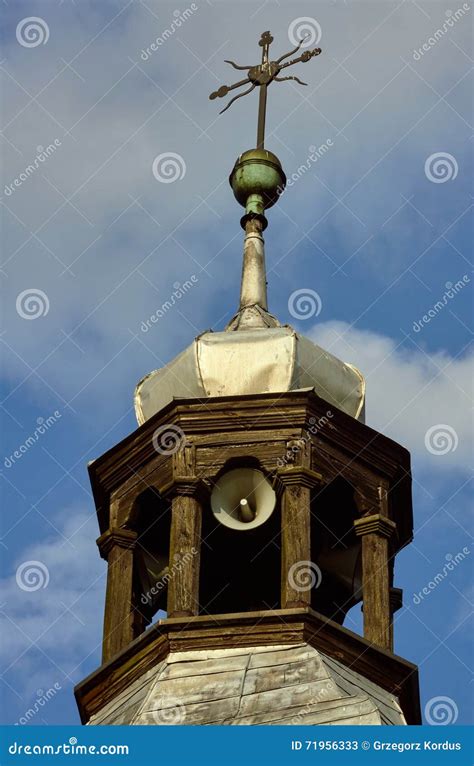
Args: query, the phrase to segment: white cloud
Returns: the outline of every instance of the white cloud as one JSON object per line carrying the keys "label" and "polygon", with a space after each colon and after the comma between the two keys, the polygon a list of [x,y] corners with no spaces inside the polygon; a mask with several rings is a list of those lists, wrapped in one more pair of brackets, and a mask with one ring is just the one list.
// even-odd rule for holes
{"label": "white cloud", "polygon": [[[149,2],[131,4],[112,22],[121,5],[65,4],[54,10],[38,5],[50,26],[49,44],[30,50],[18,45],[12,23],[4,68],[32,95],[43,89],[37,106],[6,74],[6,135],[24,154],[18,154],[7,142],[3,148],[6,182],[13,181],[34,157],[38,146],[60,139],[63,144],[34,175],[4,201],[13,212],[5,214],[4,247],[10,299],[6,302],[4,339],[18,354],[5,353],[3,368],[10,378],[23,379],[31,366],[42,363],[41,374],[66,399],[79,390],[123,348],[142,321],[171,293],[173,283],[198,272],[201,279],[184,312],[196,329],[177,314],[161,327],[152,348],[164,360],[224,313],[214,310],[222,289],[237,289],[240,266],[240,238],[212,262],[209,278],[194,261],[206,265],[237,232],[240,214],[226,181],[235,156],[254,142],[255,98],[241,99],[230,114],[217,116],[222,103],[208,102],[207,93],[234,76],[223,59],[255,60],[259,30],[266,24],[261,3],[249,3],[247,15],[238,3],[203,4],[147,62],[140,60],[140,51],[173,22],[174,4]],[[424,122],[388,159],[404,167],[387,185],[387,166],[383,162],[372,176],[372,168],[437,98],[419,75],[441,93],[456,82],[467,64],[450,40],[451,35],[464,47],[469,20],[458,24],[416,68],[417,75],[402,64],[401,55],[413,66],[410,56],[443,17],[442,3],[431,21],[412,4],[358,3],[356,8],[298,2],[272,9],[273,49],[280,54],[289,49],[288,26],[295,17],[316,14],[323,30],[323,56],[297,70],[310,87],[276,84],[269,103],[269,147],[278,152],[289,174],[306,158],[308,146],[332,137],[336,145],[301,183],[282,198],[278,207],[301,225],[298,239],[336,200],[317,180],[316,176],[339,196],[356,186],[346,201],[367,225],[366,229],[340,207],[330,216],[348,254],[356,250],[369,233],[399,207],[401,191],[408,197],[424,179],[425,143],[450,134],[449,150],[458,154],[467,128],[452,129],[453,112],[433,111],[428,136]],[[28,286],[45,290],[52,304],[48,316],[35,323],[22,321],[15,312],[15,296]],[[165,151],[180,152],[188,166],[184,180],[162,185],[151,176],[153,157]],[[136,343],[112,366],[114,389],[129,371],[135,381],[160,364],[151,353],[133,370],[129,359],[138,355]],[[286,216],[274,217],[273,237],[284,243],[292,226]],[[190,257],[170,238],[157,247],[177,227],[176,238],[187,248]],[[391,252],[394,273],[406,252]],[[248,14],[255,16],[256,35],[248,35]],[[155,247],[155,252],[132,278],[128,276]],[[73,266],[75,277],[65,273],[58,259]],[[83,352],[66,340],[63,332],[71,333]],[[409,230],[414,253],[419,232]],[[28,235],[47,222],[37,233],[44,245]],[[201,200],[210,194],[209,203],[220,219]],[[73,209],[61,195],[72,196]],[[111,378],[101,375],[105,390]],[[158,228],[142,206],[162,225]],[[73,133],[66,136],[58,121]],[[63,65],[74,57],[71,70]],[[38,386],[33,375],[27,385]],[[348,123],[343,135],[334,134]],[[387,236],[387,247],[397,240]],[[396,120],[390,117],[396,104]]]}
{"label": "white cloud", "polygon": [[[92,652],[99,661],[106,570],[105,563],[101,561],[95,543],[97,535],[97,522],[94,515],[72,509],[63,509],[59,535],[25,546],[17,557],[10,573],[0,582],[1,624],[2,640],[0,646],[1,664],[6,677],[20,695],[28,699],[40,688],[48,688],[58,681],[65,688],[71,683],[64,673],[71,674],[75,683],[83,674],[80,667]],[[29,587],[41,583],[47,585],[36,590],[24,590],[17,582],[16,572],[19,582]],[[35,579],[34,569],[40,579]],[[20,568],[24,564],[22,575]]]}
{"label": "white cloud", "polygon": [[[418,459],[436,469],[459,467],[468,469],[472,462],[472,426],[468,415],[473,375],[473,355],[464,355],[457,359],[442,351],[431,353],[412,347],[400,346],[392,338],[370,331],[356,329],[344,322],[333,321],[320,324],[312,329],[310,336],[317,343],[345,361],[355,364],[365,376],[367,385],[366,420],[367,424],[399,442],[415,454]],[[443,426],[439,431],[448,433],[447,439],[454,445],[457,439],[457,449],[441,454],[434,454],[425,447],[426,433],[434,426]],[[443,451],[449,447],[443,436],[433,432],[431,442],[433,451]]]}

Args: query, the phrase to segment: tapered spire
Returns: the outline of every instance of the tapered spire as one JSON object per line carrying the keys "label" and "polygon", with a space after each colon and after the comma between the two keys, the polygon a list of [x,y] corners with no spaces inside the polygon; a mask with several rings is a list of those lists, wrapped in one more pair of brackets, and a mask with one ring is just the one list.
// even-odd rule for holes
{"label": "tapered spire", "polygon": [[246,152],[238,158],[229,180],[236,198],[246,211],[241,221],[245,234],[239,310],[225,330],[239,330],[280,326],[278,320],[268,312],[266,271],[263,232],[268,224],[263,212],[277,201],[286,184],[286,178],[279,160],[274,154],[264,149],[267,97],[268,86],[274,81],[294,80],[302,85],[306,85],[296,76],[278,77],[280,71],[297,63],[305,63],[322,52],[319,48],[304,52],[296,58],[285,61],[303,46],[304,39],[291,51],[272,61],[269,52],[273,37],[267,30],[261,36],[259,45],[262,49],[261,64],[251,66],[241,66],[232,61],[226,61],[236,69],[247,71],[247,77],[229,86],[224,85],[210,95],[210,99],[224,97],[231,91],[246,84],[251,86],[233,98],[222,111],[226,111],[235,101],[259,87],[259,103],[257,125],[257,148]]}
{"label": "tapered spire", "polygon": [[286,178],[278,158],[268,150],[256,149],[245,152],[238,158],[229,180],[237,201],[245,208],[245,213],[240,222],[245,231],[239,311],[226,328],[228,330],[240,330],[258,327],[274,327],[279,326],[278,320],[268,312],[266,271],[263,232],[267,225],[267,220],[263,212],[277,201],[281,190],[285,188]]}

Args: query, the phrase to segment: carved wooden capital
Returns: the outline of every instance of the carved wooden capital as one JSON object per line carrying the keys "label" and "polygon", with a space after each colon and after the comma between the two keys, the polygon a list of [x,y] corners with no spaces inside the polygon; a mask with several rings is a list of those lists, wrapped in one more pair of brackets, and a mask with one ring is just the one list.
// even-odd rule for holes
{"label": "carved wooden capital", "polygon": [[389,538],[395,534],[397,527],[395,523],[386,517],[379,514],[375,514],[363,517],[355,520],[354,523],[355,532],[357,536],[363,536],[369,534],[375,534],[379,536]]}
{"label": "carved wooden capital", "polygon": [[276,470],[276,476],[277,484],[279,483],[284,486],[301,486],[309,488],[315,487],[323,483],[323,478],[321,474],[313,470],[303,466],[291,466]]}
{"label": "carved wooden capital", "polygon": [[109,528],[106,532],[99,537],[96,542],[98,546],[101,557],[107,560],[110,551],[116,546],[123,549],[132,549],[135,545],[137,538],[137,533],[131,530],[120,528]]}
{"label": "carved wooden capital", "polygon": [[166,490],[165,495],[169,497],[183,496],[200,498],[207,492],[204,484],[200,477],[196,477],[183,475],[175,475]]}

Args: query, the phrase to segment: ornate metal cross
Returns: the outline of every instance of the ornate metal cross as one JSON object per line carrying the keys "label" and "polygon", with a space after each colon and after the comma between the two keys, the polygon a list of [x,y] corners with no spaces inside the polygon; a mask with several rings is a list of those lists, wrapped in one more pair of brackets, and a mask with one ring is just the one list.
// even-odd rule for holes
{"label": "ornate metal cross", "polygon": [[260,87],[257,135],[257,148],[264,148],[267,89],[269,84],[273,81],[279,82],[289,80],[294,80],[302,85],[308,85],[295,76],[278,77],[281,70],[300,62],[305,63],[321,53],[321,49],[317,48],[304,52],[298,57],[282,63],[286,59],[298,51],[305,40],[304,37],[294,49],[274,61],[269,61],[269,48],[274,39],[268,30],[262,34],[259,45],[262,49],[262,64],[250,66],[241,66],[230,60],[224,60],[238,70],[247,70],[247,77],[229,86],[223,85],[209,96],[211,100],[226,96],[230,91],[250,83],[250,87],[245,91],[234,97],[220,113],[224,112],[238,99],[248,94],[258,86]]}

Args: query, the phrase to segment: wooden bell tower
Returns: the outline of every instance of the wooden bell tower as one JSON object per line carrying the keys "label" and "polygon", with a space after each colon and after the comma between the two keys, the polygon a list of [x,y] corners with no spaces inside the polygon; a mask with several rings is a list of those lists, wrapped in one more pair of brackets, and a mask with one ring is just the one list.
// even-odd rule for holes
{"label": "wooden bell tower", "polygon": [[[134,396],[139,428],[88,466],[100,526],[99,551],[108,564],[102,666],[75,688],[82,722],[92,724],[420,724],[417,667],[394,654],[393,614],[402,604],[402,592],[393,584],[396,553],[412,540],[410,454],[402,447],[364,424],[365,381],[360,372],[312,343],[268,312],[263,232],[267,224],[264,212],[276,202],[286,180],[278,158],[263,147],[266,88],[286,64],[269,61],[270,32],[262,36],[262,64],[249,71],[248,80],[261,88],[258,147],[239,156],[229,179],[235,196],[246,210],[241,222],[245,233],[240,308],[223,332],[205,332],[165,368],[149,374],[138,385]],[[359,602],[363,607],[364,637],[342,626],[348,610]]]}

